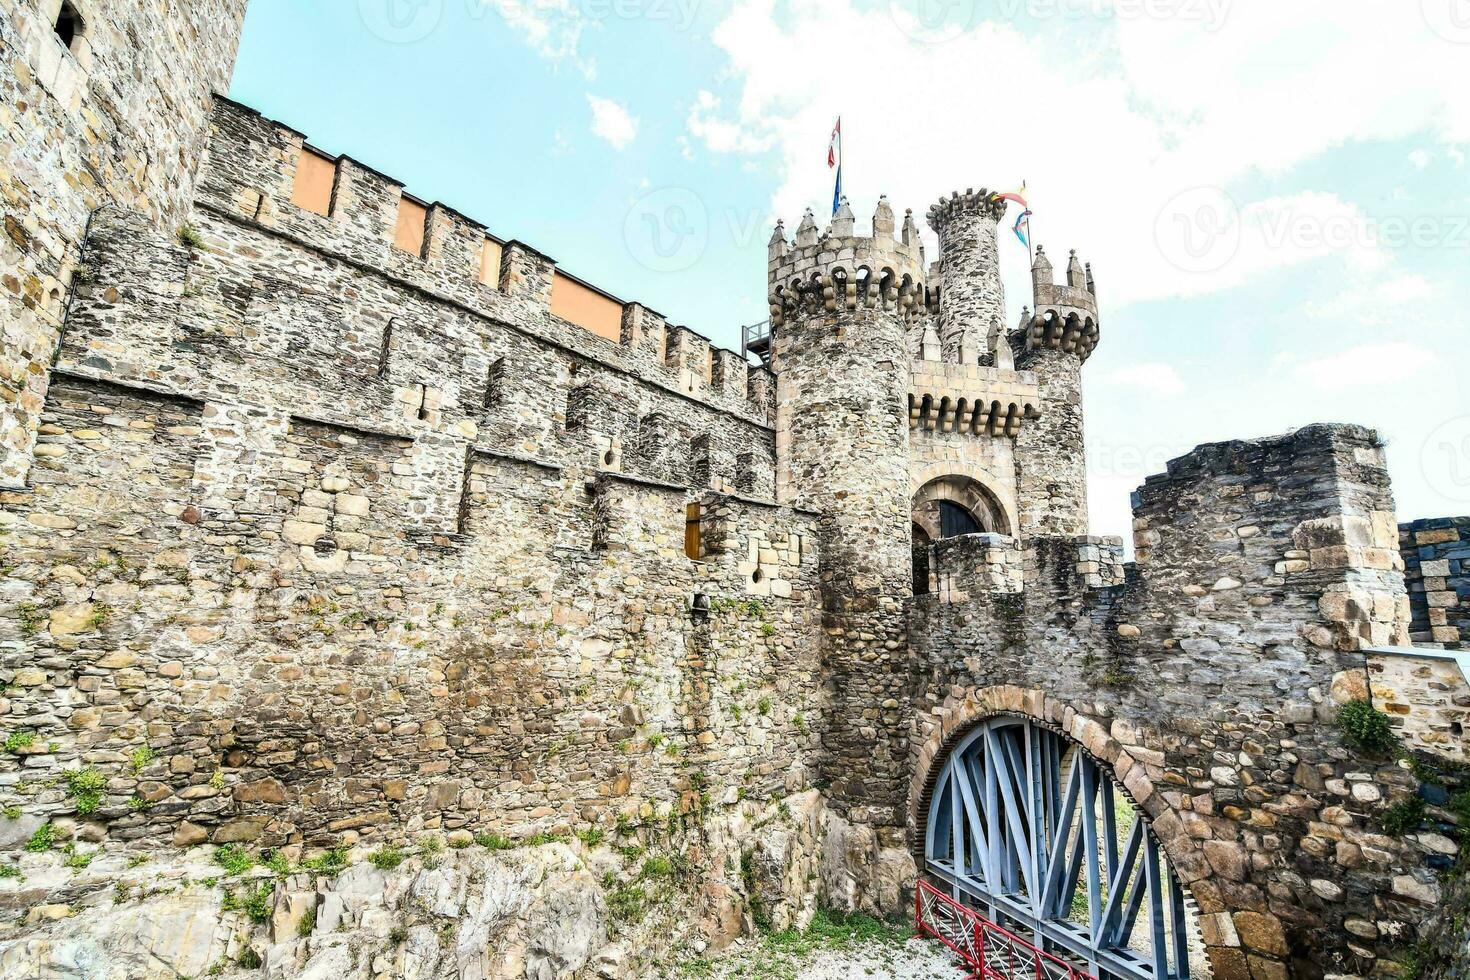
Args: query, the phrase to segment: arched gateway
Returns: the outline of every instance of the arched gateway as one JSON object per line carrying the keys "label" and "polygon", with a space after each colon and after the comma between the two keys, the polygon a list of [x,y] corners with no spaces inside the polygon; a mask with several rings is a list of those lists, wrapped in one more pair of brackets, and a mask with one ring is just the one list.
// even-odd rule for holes
{"label": "arched gateway", "polygon": [[[1041,950],[1102,980],[1163,980],[1190,977],[1190,922],[1183,891],[1145,818],[1093,757],[1075,742],[1026,718],[1000,715],[978,724],[952,748],[934,784],[925,827],[925,877],[930,885]],[[1001,962],[993,975],[1008,976]]]}

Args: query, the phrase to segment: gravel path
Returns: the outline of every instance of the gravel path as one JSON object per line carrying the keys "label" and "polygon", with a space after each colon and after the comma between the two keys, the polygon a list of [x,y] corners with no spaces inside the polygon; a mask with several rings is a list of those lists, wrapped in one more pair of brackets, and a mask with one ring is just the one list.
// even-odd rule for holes
{"label": "gravel path", "polygon": [[882,942],[857,943],[842,949],[823,949],[803,957],[793,957],[747,941],[736,943],[714,961],[708,976],[720,980],[876,980],[962,980],[966,973],[944,947],[937,942],[912,939],[900,945]]}

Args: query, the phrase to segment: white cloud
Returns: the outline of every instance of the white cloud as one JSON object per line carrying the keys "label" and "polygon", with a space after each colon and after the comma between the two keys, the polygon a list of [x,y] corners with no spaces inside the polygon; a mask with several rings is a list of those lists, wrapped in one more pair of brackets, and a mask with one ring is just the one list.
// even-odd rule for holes
{"label": "white cloud", "polygon": [[[1156,227],[1180,195],[1195,189],[1248,187],[1347,142],[1397,139],[1419,132],[1437,143],[1470,140],[1470,100],[1453,94],[1470,90],[1470,59],[1427,29],[1412,2],[1367,0],[1348,5],[1322,0],[1303,0],[1287,5],[1233,3],[1208,6],[1224,18],[1137,15],[1137,0],[1098,0],[1112,16],[1071,31],[1045,20],[969,23],[927,42],[925,31],[880,5],[847,0],[750,0],[734,6],[710,35],[727,56],[735,89],[724,101],[702,92],[688,119],[689,136],[715,153],[771,153],[778,181],[772,209],[791,220],[827,194],[826,141],[834,115],[843,114],[847,188],[860,215],[881,194],[921,215],[934,200],[957,186],[1010,186],[1028,179],[1036,240],[1058,252],[1072,246],[1093,263],[1108,304],[1210,293],[1325,256],[1347,256],[1355,271],[1383,268],[1389,258],[1356,207],[1328,192],[1242,198],[1235,202],[1240,244],[1219,266],[1180,263]],[[869,86],[854,98],[851,72],[814,53],[836,51],[846,66],[878,66],[891,84]],[[1025,253],[1002,242],[1006,281],[1026,282]],[[1297,93],[1318,91],[1331,78],[1334,90],[1305,113]],[[1057,17],[1082,18],[1077,2],[1019,6],[1071,10]],[[949,4],[946,12],[976,9],[976,5]]]}
{"label": "white cloud", "polygon": [[1408,156],[1409,162],[1419,170],[1424,170],[1429,166],[1433,159],[1433,154],[1423,148],[1412,150]]}
{"label": "white cloud", "polygon": [[1104,383],[1114,387],[1134,389],[1164,395],[1176,394],[1185,390],[1186,386],[1183,380],[1175,368],[1167,363],[1155,362],[1139,362],[1113,370],[1101,378]]}
{"label": "white cloud", "polygon": [[720,100],[707,90],[700,90],[688,116],[687,125],[690,136],[703,142],[710,151],[717,153],[757,153],[765,151],[773,145],[774,139],[770,134],[756,135],[740,123],[719,118]]}
{"label": "white cloud", "polygon": [[581,55],[580,46],[583,32],[589,23],[579,5],[569,0],[478,0],[482,5],[493,10],[540,56],[554,63],[570,63],[589,79],[595,76],[595,63]]}
{"label": "white cloud", "polygon": [[1419,274],[1401,273],[1350,288],[1326,300],[1307,304],[1305,311],[1311,318],[1375,325],[1419,322],[1427,316],[1429,303],[1439,292],[1430,280]]}
{"label": "white cloud", "polygon": [[1319,359],[1302,362],[1293,367],[1292,372],[1297,379],[1321,389],[1342,389],[1362,386],[1366,392],[1372,386],[1405,381],[1423,372],[1426,365],[1433,363],[1435,356],[1433,352],[1421,346],[1404,341],[1356,346]]}
{"label": "white cloud", "polygon": [[615,149],[622,150],[636,138],[638,126],[638,119],[630,114],[625,107],[616,102],[588,94],[587,98],[592,114],[592,132],[612,145]]}

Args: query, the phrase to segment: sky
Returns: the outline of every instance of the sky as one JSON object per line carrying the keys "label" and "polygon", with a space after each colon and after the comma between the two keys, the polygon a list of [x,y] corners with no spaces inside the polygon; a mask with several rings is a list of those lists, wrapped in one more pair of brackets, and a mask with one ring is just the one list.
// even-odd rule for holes
{"label": "sky", "polygon": [[[1384,435],[1401,520],[1470,513],[1470,311],[1470,0],[520,0],[251,0],[231,94],[332,152],[345,153],[484,223],[498,236],[526,241],[570,272],[738,350],[740,325],[766,318],[765,246],[778,216],[792,231],[807,206],[825,220],[833,191],[826,151],[835,118],[842,117],[844,185],[863,234],[880,193],[921,220],[929,205],[954,189],[1027,187],[1035,235],[1060,271],[1071,248],[1095,269],[1102,339],[1084,371],[1092,532],[1129,536],[1131,490],[1198,443],[1275,434],[1320,420],[1365,423]],[[1026,248],[1003,230],[1002,265],[1013,324],[1030,300]]]}

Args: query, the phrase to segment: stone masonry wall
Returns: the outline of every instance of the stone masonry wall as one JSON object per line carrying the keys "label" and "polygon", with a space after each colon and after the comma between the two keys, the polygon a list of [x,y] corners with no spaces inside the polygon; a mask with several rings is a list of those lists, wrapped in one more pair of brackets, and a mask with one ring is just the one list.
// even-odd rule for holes
{"label": "stone masonry wall", "polygon": [[1412,609],[1411,636],[1415,643],[1440,645],[1448,649],[1470,649],[1470,517],[1421,520],[1399,526],[1400,546],[1405,561],[1405,573]]}
{"label": "stone masonry wall", "polygon": [[[509,242],[499,284],[480,284],[470,270],[477,227],[436,206],[424,256],[394,252],[387,222],[397,185],[343,158],[331,218],[289,204],[290,168],[300,135],[221,101],[187,244],[118,206],[98,212],[44,413],[28,488],[0,496],[0,673],[12,686],[0,705],[0,724],[15,750],[0,762],[0,792],[30,830],[44,821],[88,839],[290,843],[372,842],[417,828],[482,829],[517,835],[580,825],[686,817],[744,798],[767,800],[813,784],[827,704],[820,675],[817,515],[776,504],[768,373],[729,366],[697,376],[667,359],[661,318],[630,303],[621,344],[603,340],[548,313],[549,260]],[[108,782],[96,812],[80,814],[61,774],[95,768]],[[701,503],[701,557],[685,556],[686,505]]]}
{"label": "stone masonry wall", "polygon": [[227,88],[246,0],[220,0],[164,5],[133,0],[75,3],[84,26],[69,50],[53,30],[62,0],[0,0],[0,191],[5,235],[0,236],[0,457],[0,487],[22,486],[45,396],[45,384],[91,213],[108,202],[119,202],[170,232],[187,215],[212,91]]}
{"label": "stone masonry wall", "polygon": [[1343,741],[1332,722],[1338,704],[1367,694],[1364,646],[1402,636],[1408,621],[1382,453],[1372,432],[1351,427],[1312,426],[1283,438],[1202,447],[1147,483],[1136,511],[1138,562],[1123,585],[1098,589],[1079,553],[1098,546],[1060,538],[1027,541],[1023,594],[974,592],[966,604],[923,595],[915,600],[910,634],[923,676],[917,689],[910,833],[923,826],[926,793],[948,745],[970,724],[994,713],[1020,713],[1039,719],[1072,737],[1099,758],[1149,818],[1173,865],[1198,905],[1205,948],[1219,980],[1389,971],[1410,944],[1414,927],[1439,898],[1439,882],[1425,864],[1437,852],[1431,843],[1385,835],[1379,822],[1386,805],[1414,790],[1414,780],[1391,759],[1366,756]]}
{"label": "stone masonry wall", "polygon": [[1462,763],[1470,762],[1470,744],[1466,738],[1466,730],[1470,725],[1470,680],[1466,676],[1470,660],[1440,659],[1427,650],[1422,654],[1388,651],[1375,651],[1369,655],[1368,663],[1370,688],[1374,705],[1389,716],[1397,733],[1409,748],[1432,753]]}
{"label": "stone masonry wall", "polygon": [[778,494],[797,505],[820,511],[821,571],[824,634],[822,655],[832,711],[824,738],[829,789],[836,810],[861,823],[892,824],[900,814],[902,771],[908,748],[903,738],[904,634],[903,601],[912,592],[907,412],[900,398],[908,377],[904,324],[896,311],[879,306],[832,315],[819,307],[789,315],[774,337],[774,363],[778,380],[777,418]]}

